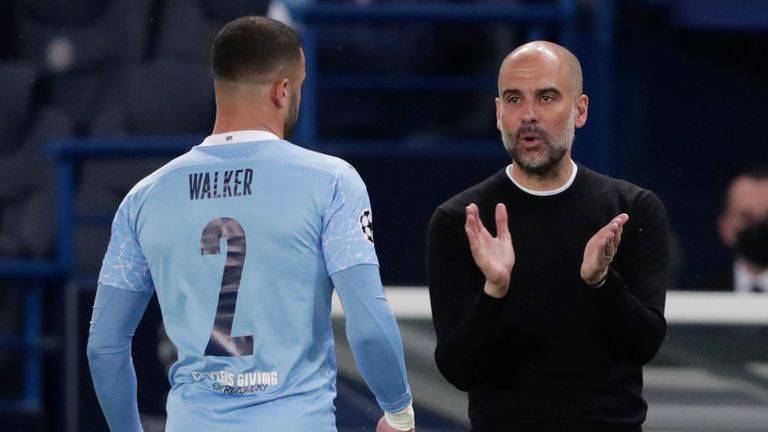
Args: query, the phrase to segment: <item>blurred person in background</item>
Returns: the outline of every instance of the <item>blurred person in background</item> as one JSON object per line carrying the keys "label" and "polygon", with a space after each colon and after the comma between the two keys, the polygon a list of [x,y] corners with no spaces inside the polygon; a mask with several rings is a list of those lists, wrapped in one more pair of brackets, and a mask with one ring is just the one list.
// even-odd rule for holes
{"label": "blurred person in background", "polygon": [[178,359],[170,369],[171,390],[167,399],[167,431],[215,430],[228,431],[336,431],[334,409],[336,365],[330,315],[332,290],[337,290],[345,310],[347,334],[357,365],[385,414],[376,426],[378,432],[414,431],[414,416],[399,331],[383,292],[373,240],[370,204],[365,185],[353,167],[342,160],[298,147],[285,140],[296,124],[306,64],[298,34],[285,24],[265,17],[244,17],[225,25],[214,41],[212,57],[217,113],[213,134],[193,149],[139,182],[126,196],[113,220],[112,235],[100,273],[88,343],[88,359],[97,396],[111,431],[141,431],[137,402],[137,383],[130,352],[132,335],[153,293],[157,294],[167,335],[178,350]]}
{"label": "blurred person in background", "polygon": [[438,207],[429,225],[427,239],[427,265],[433,318],[437,339],[435,363],[448,381],[469,395],[469,416],[473,432],[541,431],[602,432],[640,432],[648,407],[642,395],[642,367],[656,355],[667,332],[664,313],[669,261],[669,239],[666,212],[660,200],[651,192],[624,181],[598,174],[570,159],[575,130],[586,124],[589,100],[584,93],[580,61],[567,48],[539,40],[517,48],[504,59],[499,72],[496,123],[513,162],[483,182],[460,193]]}
{"label": "blurred person in background", "polygon": [[732,273],[727,277],[723,277],[720,282],[715,282],[706,288],[717,290],[731,290],[741,293],[749,292],[768,293],[768,166],[761,166],[745,170],[733,178],[729,184],[724,201],[723,209],[718,222],[720,236],[725,245],[732,251],[734,259]]}

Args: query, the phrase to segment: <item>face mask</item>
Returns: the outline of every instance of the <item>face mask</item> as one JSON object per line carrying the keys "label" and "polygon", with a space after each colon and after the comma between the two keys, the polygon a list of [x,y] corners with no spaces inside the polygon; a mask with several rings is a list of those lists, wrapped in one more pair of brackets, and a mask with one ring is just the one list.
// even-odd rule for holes
{"label": "face mask", "polygon": [[746,227],[738,234],[735,247],[738,254],[748,261],[760,266],[768,267],[768,221],[753,224]]}

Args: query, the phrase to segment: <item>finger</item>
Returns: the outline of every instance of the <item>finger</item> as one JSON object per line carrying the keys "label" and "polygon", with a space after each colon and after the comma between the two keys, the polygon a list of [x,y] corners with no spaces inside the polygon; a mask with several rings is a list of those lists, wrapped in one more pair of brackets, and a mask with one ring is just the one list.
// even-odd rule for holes
{"label": "finger", "polygon": [[477,206],[473,203],[471,203],[467,205],[467,211],[473,214],[476,214],[477,208]]}
{"label": "finger", "polygon": [[479,207],[474,203],[470,203],[469,206],[474,215],[479,218]]}
{"label": "finger", "polygon": [[496,204],[495,214],[497,233],[497,237],[505,239],[505,240],[511,237],[509,232],[508,221],[508,217],[505,205],[501,203]]}
{"label": "finger", "polygon": [[623,226],[620,226],[618,231],[615,237],[613,243],[614,243],[614,247],[617,251],[619,244],[620,244],[623,233]]}
{"label": "finger", "polygon": [[473,252],[477,250],[478,246],[478,239],[477,237],[478,235],[468,224],[465,229],[467,237],[469,242],[470,248]]}
{"label": "finger", "polygon": [[468,229],[474,229],[473,224],[473,213],[474,211],[471,205],[469,205],[465,207],[465,228]]}
{"label": "finger", "polygon": [[622,213],[620,214],[614,218],[614,222],[615,222],[620,226],[622,226],[628,222],[629,216],[627,213]]}
{"label": "finger", "polygon": [[482,224],[482,222],[474,211],[467,216],[467,226],[465,227],[470,243],[470,247],[472,251],[476,251],[482,249],[487,242],[491,239],[490,235]]}
{"label": "finger", "polygon": [[619,226],[615,237],[613,241],[614,245],[614,249],[617,250],[622,238],[623,233],[623,229],[629,218],[628,214],[622,213],[615,218],[614,219],[615,223]]}
{"label": "finger", "polygon": [[477,223],[477,219],[469,207],[467,207],[467,213],[466,217],[465,230],[467,234],[471,246],[477,243],[477,239],[478,232]]}
{"label": "finger", "polygon": [[604,226],[601,230],[602,232],[608,231],[612,231],[616,232],[623,227],[628,220],[629,216],[625,213],[621,213],[621,214],[615,217]]}
{"label": "finger", "polygon": [[611,232],[615,233],[619,230],[619,225],[616,219],[615,218],[610,221],[595,234],[604,236]]}
{"label": "finger", "polygon": [[600,254],[604,254],[610,238],[612,233],[609,231],[604,233],[598,237],[597,248],[597,253]]}
{"label": "finger", "polygon": [[615,244],[614,242],[616,238],[616,234],[614,233],[609,233],[607,237],[606,238],[606,244],[604,250],[604,256],[611,259],[615,253]]}
{"label": "finger", "polygon": [[479,234],[484,228],[481,221],[479,217],[479,212],[477,206],[471,203],[467,208],[467,224],[470,229],[475,233]]}
{"label": "finger", "polygon": [[482,237],[485,239],[492,239],[492,237],[484,225],[479,213],[479,207],[473,203],[469,205],[472,206],[476,222],[478,236]]}

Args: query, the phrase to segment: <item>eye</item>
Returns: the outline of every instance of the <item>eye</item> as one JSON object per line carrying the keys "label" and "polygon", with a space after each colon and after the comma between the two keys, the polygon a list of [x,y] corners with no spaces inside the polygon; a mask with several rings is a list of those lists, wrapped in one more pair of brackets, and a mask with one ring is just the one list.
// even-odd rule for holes
{"label": "eye", "polygon": [[547,102],[549,102],[555,99],[550,95],[544,95],[541,97],[542,101]]}
{"label": "eye", "polygon": [[507,102],[513,104],[515,104],[519,102],[520,100],[521,99],[517,96],[511,96],[507,98]]}

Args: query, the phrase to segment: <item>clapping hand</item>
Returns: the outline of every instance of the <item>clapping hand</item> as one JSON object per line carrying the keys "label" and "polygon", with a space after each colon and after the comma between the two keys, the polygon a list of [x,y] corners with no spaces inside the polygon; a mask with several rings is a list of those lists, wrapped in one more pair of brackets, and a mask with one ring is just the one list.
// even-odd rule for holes
{"label": "clapping hand", "polygon": [[580,273],[582,278],[587,285],[597,287],[602,286],[607,276],[609,266],[612,262],[620,244],[623,228],[630,217],[625,213],[622,213],[614,218],[605,226],[598,231],[588,242],[585,248],[583,260]]}
{"label": "clapping hand", "polygon": [[498,203],[495,210],[495,219],[497,231],[497,237],[492,237],[481,221],[477,205],[471,204],[466,207],[466,222],[465,229],[470,245],[473,258],[476,264],[486,278],[484,290],[488,295],[499,298],[503,297],[507,294],[512,271],[515,261],[515,255],[508,226],[508,218],[505,204]]}

